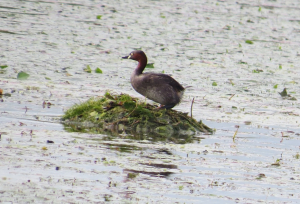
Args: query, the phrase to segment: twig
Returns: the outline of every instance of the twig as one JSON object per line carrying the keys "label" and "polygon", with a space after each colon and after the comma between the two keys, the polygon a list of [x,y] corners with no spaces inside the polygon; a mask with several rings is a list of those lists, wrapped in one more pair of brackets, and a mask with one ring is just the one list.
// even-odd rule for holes
{"label": "twig", "polygon": [[282,136],[282,138],[280,142],[281,144],[283,142],[284,136],[283,132],[281,132]]}
{"label": "twig", "polygon": [[228,99],[231,100],[235,95],[236,94],[231,94],[233,95]]}
{"label": "twig", "polygon": [[239,127],[240,126],[237,126],[237,130],[235,132],[233,136],[233,142],[235,142],[235,138],[237,134]]}
{"label": "twig", "polygon": [[191,118],[193,118],[192,114],[192,110],[194,101],[194,97],[191,104]]}

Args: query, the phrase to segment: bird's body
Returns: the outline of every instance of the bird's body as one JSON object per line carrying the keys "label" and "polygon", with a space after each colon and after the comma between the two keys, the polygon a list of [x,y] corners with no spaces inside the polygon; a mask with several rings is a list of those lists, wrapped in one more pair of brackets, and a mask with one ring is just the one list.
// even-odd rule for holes
{"label": "bird's body", "polygon": [[138,65],[131,75],[131,83],[133,87],[137,92],[146,97],[164,106],[161,108],[171,109],[180,102],[182,97],[185,89],[174,79],[168,75],[164,74],[148,72],[149,73],[143,73],[144,70],[147,64],[147,57],[143,51],[133,51],[127,56],[122,59],[132,59],[138,61]]}

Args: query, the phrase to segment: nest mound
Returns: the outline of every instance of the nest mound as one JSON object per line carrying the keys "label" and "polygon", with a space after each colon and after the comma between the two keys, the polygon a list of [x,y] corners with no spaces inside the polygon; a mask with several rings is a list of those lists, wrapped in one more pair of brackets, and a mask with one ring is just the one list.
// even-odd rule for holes
{"label": "nest mound", "polygon": [[156,106],[141,102],[141,101],[126,94],[122,94],[118,95],[107,92],[103,97],[92,98],[85,102],[75,105],[66,111],[63,117],[63,123],[70,125],[79,125],[81,129],[94,128],[96,127],[105,130],[110,130],[126,132],[130,131],[131,134],[137,133],[148,134],[165,137],[172,135],[193,135],[199,132],[210,134],[214,131],[201,122],[203,121],[197,121],[185,113],[173,110],[159,109]]}

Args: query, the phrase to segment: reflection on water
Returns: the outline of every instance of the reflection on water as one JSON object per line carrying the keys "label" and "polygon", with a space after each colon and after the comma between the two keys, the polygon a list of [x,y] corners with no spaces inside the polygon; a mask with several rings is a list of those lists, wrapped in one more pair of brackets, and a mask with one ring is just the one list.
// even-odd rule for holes
{"label": "reflection on water", "polygon": [[200,141],[200,138],[195,135],[196,134],[188,135],[182,135],[174,133],[173,134],[165,135],[163,136],[154,132],[150,132],[147,134],[143,133],[139,133],[133,130],[123,130],[125,129],[120,130],[117,125],[109,129],[105,129],[98,127],[93,126],[95,125],[89,126],[85,126],[85,124],[64,124],[64,130],[68,131],[69,132],[78,132],[96,134],[100,134],[107,135],[104,137],[100,137],[104,140],[112,140],[116,138],[116,137],[124,139],[143,140],[148,140],[154,142],[171,142],[179,144],[191,143],[195,140]]}

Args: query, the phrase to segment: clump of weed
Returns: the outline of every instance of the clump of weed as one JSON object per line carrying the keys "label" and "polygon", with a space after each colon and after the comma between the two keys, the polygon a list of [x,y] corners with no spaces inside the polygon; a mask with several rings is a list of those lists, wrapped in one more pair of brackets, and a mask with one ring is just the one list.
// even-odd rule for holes
{"label": "clump of weed", "polygon": [[135,133],[141,133],[146,134],[153,133],[154,135],[158,135],[162,137],[168,137],[171,135],[191,135],[197,132],[202,132],[210,134],[214,131],[202,123],[202,121],[197,121],[185,113],[173,110],[159,109],[155,106],[140,101],[136,98],[134,98],[126,94],[121,94],[119,95],[106,92],[103,97],[92,98],[80,104],[75,105],[66,111],[62,119],[65,124],[80,124],[81,127],[88,126],[93,128],[112,129],[117,130],[121,129],[122,131],[129,130]]}

